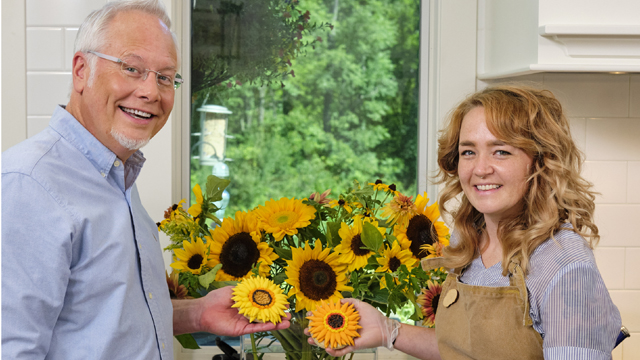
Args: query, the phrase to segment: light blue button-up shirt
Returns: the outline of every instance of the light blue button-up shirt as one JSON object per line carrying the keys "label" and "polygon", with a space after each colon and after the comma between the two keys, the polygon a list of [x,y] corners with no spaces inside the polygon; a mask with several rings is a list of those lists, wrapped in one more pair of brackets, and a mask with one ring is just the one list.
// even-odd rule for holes
{"label": "light blue button-up shirt", "polygon": [[134,182],[145,162],[141,152],[136,152],[124,164],[62,107],[57,107],[46,130],[2,153],[2,359],[26,359],[95,360],[172,359],[172,307],[166,282],[161,248],[156,225],[143,208]]}

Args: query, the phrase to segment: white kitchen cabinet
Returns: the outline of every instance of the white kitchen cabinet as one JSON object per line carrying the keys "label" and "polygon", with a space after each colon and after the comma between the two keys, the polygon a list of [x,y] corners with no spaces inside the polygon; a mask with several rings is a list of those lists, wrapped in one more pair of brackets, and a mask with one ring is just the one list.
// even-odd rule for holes
{"label": "white kitchen cabinet", "polygon": [[541,72],[640,72],[640,0],[478,0],[478,78],[482,80],[502,78]]}

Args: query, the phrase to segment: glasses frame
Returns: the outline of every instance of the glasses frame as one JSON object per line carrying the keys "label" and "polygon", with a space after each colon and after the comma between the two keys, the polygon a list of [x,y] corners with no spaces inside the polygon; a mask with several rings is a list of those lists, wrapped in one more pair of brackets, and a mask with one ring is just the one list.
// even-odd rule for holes
{"label": "glasses frame", "polygon": [[[123,65],[129,65],[127,62],[119,58],[94,51],[91,50],[87,52],[96,56],[100,58],[114,62]],[[147,78],[150,71],[156,74],[156,83],[161,89],[163,85],[159,84],[158,79],[158,75],[167,76],[157,71],[149,69],[144,69],[144,73],[142,75],[142,79],[144,82]],[[178,89],[184,81],[180,74],[176,73],[174,79],[174,85],[173,90]]]}

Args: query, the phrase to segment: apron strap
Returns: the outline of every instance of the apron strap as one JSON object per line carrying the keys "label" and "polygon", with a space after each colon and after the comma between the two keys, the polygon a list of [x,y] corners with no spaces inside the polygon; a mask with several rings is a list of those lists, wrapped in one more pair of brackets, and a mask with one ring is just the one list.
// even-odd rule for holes
{"label": "apron strap", "polygon": [[518,289],[520,294],[521,300],[524,305],[523,324],[525,326],[532,326],[533,322],[530,316],[528,296],[528,291],[526,287],[525,278],[524,273],[520,265],[520,258],[515,256],[511,258],[508,268],[510,274],[509,278],[511,286],[516,286]]}

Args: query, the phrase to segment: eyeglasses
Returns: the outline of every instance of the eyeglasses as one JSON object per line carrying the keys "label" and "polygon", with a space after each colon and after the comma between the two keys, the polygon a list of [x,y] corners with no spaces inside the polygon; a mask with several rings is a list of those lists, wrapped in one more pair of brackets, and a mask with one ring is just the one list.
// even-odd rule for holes
{"label": "eyeglasses", "polygon": [[163,74],[157,71],[146,69],[144,64],[141,60],[133,58],[126,61],[112,56],[107,55],[94,51],[89,51],[87,52],[106,60],[121,64],[121,71],[128,77],[135,79],[142,79],[144,82],[147,78],[150,71],[156,74],[156,82],[161,90],[167,90],[173,87],[173,89],[178,89],[183,82],[181,75],[177,73]]}

